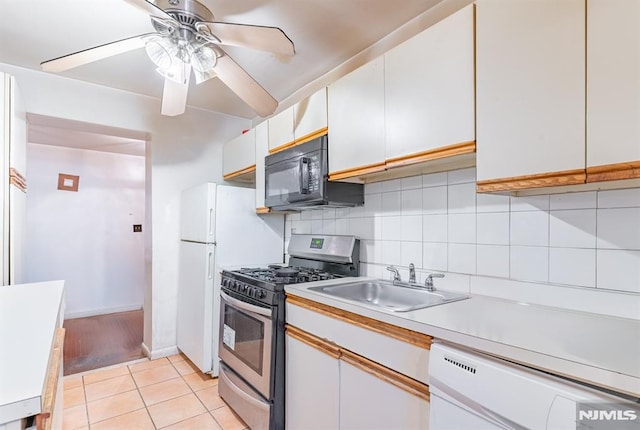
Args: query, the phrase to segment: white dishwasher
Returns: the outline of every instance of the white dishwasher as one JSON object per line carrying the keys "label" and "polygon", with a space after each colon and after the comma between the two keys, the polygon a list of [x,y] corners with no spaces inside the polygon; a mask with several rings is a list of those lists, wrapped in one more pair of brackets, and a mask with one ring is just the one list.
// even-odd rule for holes
{"label": "white dishwasher", "polygon": [[[429,377],[430,395],[430,430],[493,429],[585,429],[589,428],[628,429],[640,429],[640,414],[637,403],[569,381],[502,360],[484,355],[472,353],[440,343],[433,343],[430,352]],[[578,414],[576,410],[578,402],[593,405],[586,407],[581,420],[577,421]]]}

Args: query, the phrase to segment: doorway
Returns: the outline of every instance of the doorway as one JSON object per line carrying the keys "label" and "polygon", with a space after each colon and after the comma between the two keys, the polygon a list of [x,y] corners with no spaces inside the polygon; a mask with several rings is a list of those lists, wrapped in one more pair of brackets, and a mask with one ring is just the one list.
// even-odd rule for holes
{"label": "doorway", "polygon": [[[143,303],[147,286],[145,256],[147,243],[146,148],[147,142],[143,133],[29,114],[27,154],[28,187],[27,200],[26,275],[28,282],[65,279],[65,324],[66,329],[64,373],[69,374],[106,366],[142,357]],[[97,339],[104,339],[98,348]]]}

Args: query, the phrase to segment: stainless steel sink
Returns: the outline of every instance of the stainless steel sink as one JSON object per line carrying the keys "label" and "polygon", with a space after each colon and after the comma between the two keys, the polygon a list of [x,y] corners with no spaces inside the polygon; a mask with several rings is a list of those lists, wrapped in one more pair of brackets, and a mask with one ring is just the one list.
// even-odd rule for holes
{"label": "stainless steel sink", "polygon": [[463,294],[439,290],[431,291],[422,288],[418,285],[412,286],[408,284],[379,280],[374,280],[333,285],[310,287],[309,290],[314,291],[373,306],[396,312],[404,312],[438,305],[469,298]]}

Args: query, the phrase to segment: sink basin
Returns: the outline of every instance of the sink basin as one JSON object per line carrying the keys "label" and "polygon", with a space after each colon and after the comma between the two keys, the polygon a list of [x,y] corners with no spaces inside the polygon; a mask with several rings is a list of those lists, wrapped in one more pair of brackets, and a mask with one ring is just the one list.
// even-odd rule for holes
{"label": "sink basin", "polygon": [[373,306],[396,312],[404,312],[438,305],[469,298],[463,294],[437,290],[432,292],[422,288],[381,280],[375,280],[324,286],[310,287],[309,290],[314,291]]}

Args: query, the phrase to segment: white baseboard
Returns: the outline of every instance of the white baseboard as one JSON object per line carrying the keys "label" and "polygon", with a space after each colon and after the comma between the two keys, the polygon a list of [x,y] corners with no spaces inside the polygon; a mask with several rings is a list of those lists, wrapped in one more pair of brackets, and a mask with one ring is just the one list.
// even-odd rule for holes
{"label": "white baseboard", "polygon": [[97,309],[85,311],[75,312],[65,312],[64,319],[71,319],[87,317],[114,313],[131,311],[138,310],[142,309],[142,304],[138,304],[140,305],[135,305],[118,307]]}
{"label": "white baseboard", "polygon": [[148,358],[152,360],[168,356],[175,355],[179,353],[177,346],[170,347],[151,351],[143,342],[142,345],[143,352]]}

